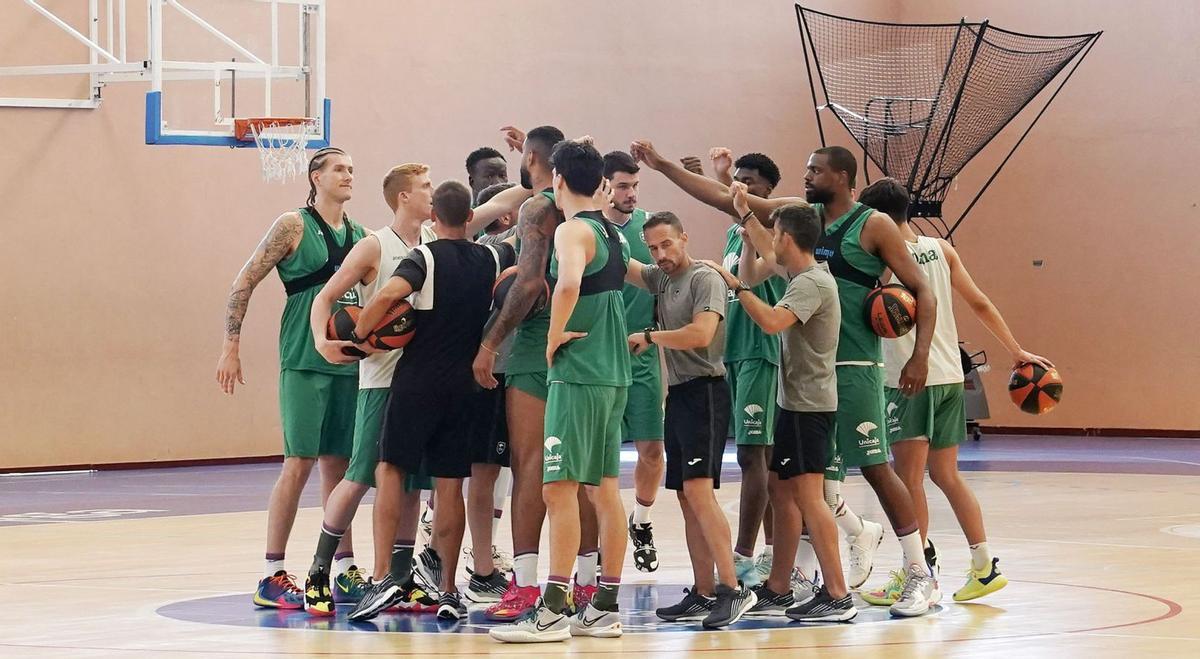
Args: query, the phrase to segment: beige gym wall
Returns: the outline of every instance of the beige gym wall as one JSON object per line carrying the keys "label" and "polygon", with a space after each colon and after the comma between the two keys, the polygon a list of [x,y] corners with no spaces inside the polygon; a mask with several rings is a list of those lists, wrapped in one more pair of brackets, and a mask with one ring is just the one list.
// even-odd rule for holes
{"label": "beige gym wall", "polygon": [[[280,453],[276,336],[284,292],[273,274],[255,293],[243,332],[242,359],[248,384],[231,397],[222,396],[212,376],[220,347],[225,296],[232,278],[275,215],[304,201],[306,184],[264,185],[254,151],[143,145],[143,83],[108,86],[100,110],[0,109],[5,156],[0,162],[4,236],[0,246],[10,300],[1,325],[3,376],[0,386],[0,468],[270,455]],[[1188,186],[1170,182],[1197,159],[1182,146],[1195,137],[1196,85],[1180,62],[1197,54],[1185,36],[1200,27],[1195,9],[1153,15],[1123,3],[897,3],[863,0],[813,3],[837,13],[888,20],[936,20],[988,16],[1003,26],[1028,32],[1068,33],[1107,28],[1099,45],[968,220],[959,237],[960,251],[1028,347],[1058,361],[1067,382],[1066,402],[1048,418],[1022,416],[1007,403],[1000,349],[960,307],[963,336],[993,355],[998,367],[987,379],[995,424],[1200,429],[1191,389],[1200,361],[1184,330],[1198,320],[1182,287],[1183,274],[1197,269],[1195,211]],[[781,193],[801,192],[804,160],[817,141],[794,13],[787,2],[456,2],[358,1],[332,3],[329,13],[329,93],[334,101],[334,142],[354,155],[358,179],[350,214],[372,228],[390,221],[378,187],[388,166],[413,159],[431,164],[435,179],[464,178],[463,158],[484,143],[500,148],[499,126],[555,123],[569,135],[592,134],[602,149],[625,148],[633,137],[649,137],[669,156],[700,155],[713,145],[770,153],[784,170]],[[691,229],[695,254],[716,257],[723,242],[724,221],[649,171],[643,176],[642,206],[677,211]],[[1008,130],[963,176],[947,207],[960,209],[1016,135]],[[21,6],[0,8],[0,63],[12,63],[19,33],[37,22]],[[828,122],[834,141],[849,141]]]}

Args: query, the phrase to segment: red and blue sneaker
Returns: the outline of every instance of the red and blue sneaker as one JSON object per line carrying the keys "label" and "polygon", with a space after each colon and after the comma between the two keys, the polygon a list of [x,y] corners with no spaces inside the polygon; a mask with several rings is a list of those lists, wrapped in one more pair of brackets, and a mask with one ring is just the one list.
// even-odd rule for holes
{"label": "red and blue sneaker", "polygon": [[293,575],[289,574],[285,570],[280,570],[270,577],[265,577],[259,581],[257,589],[253,597],[254,604],[259,607],[283,609],[304,609],[304,593],[298,586]]}

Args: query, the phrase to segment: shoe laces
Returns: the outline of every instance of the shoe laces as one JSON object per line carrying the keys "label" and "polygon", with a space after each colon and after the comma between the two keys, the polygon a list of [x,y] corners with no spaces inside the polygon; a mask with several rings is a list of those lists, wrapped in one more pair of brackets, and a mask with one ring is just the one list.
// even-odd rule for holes
{"label": "shoe laces", "polygon": [[363,577],[361,569],[356,566],[352,566],[343,573],[349,580],[352,586],[360,586],[365,587],[369,585],[368,581]]}
{"label": "shoe laces", "polygon": [[930,578],[914,569],[910,569],[900,596],[900,600],[905,600],[909,598],[914,594],[916,590],[922,587],[924,580]]}
{"label": "shoe laces", "polygon": [[304,592],[297,584],[294,575],[284,572],[286,573],[274,575],[271,579],[271,581],[281,587],[287,592],[296,594]]}

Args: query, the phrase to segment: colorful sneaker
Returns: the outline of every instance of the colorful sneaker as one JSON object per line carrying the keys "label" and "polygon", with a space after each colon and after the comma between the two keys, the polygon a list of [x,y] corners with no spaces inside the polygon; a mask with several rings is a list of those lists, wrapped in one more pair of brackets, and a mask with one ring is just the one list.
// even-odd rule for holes
{"label": "colorful sneaker", "polygon": [[907,575],[904,572],[896,570],[891,572],[890,578],[883,588],[872,591],[860,593],[863,600],[869,604],[877,606],[890,606],[899,600],[907,579]]}
{"label": "colorful sneaker", "polygon": [[462,595],[457,592],[448,592],[442,594],[438,602],[437,618],[441,620],[460,620],[467,617],[467,608],[463,601]]}
{"label": "colorful sneaker", "polygon": [[536,600],[534,611],[513,624],[497,626],[488,631],[493,640],[512,643],[537,643],[567,641],[571,636],[571,625],[569,617],[561,613],[551,612],[540,599]]}
{"label": "colorful sneaker", "polygon": [[508,589],[501,598],[499,602],[486,609],[485,616],[488,620],[497,621],[513,621],[534,609],[540,599],[540,589],[535,585],[523,587],[517,586],[514,579],[510,583]]}
{"label": "colorful sneaker", "polygon": [[694,587],[690,589],[684,588],[684,598],[678,603],[673,606],[658,608],[655,612],[658,617],[664,620],[674,622],[703,620],[711,611],[715,602],[714,598],[704,596],[695,591]]}
{"label": "colorful sneaker", "polygon": [[910,567],[904,587],[899,598],[890,608],[890,612],[893,616],[912,617],[927,614],[940,595],[937,591],[936,579],[916,565]]}
{"label": "colorful sneaker", "polygon": [[422,552],[414,559],[413,568],[413,575],[424,589],[429,592],[437,591],[441,587],[442,571],[442,561],[435,549],[427,545]]}
{"label": "colorful sneaker", "polygon": [[509,582],[503,575],[500,570],[496,569],[489,575],[481,578],[478,574],[472,575],[465,593],[466,598],[475,603],[490,603],[499,602],[507,591]]}
{"label": "colorful sneaker", "polygon": [[305,610],[312,616],[328,617],[336,614],[334,597],[331,592],[329,575],[325,568],[319,566],[315,572],[310,572],[307,576],[304,591]]}
{"label": "colorful sneaker", "polygon": [[736,579],[748,587],[757,586],[759,582],[757,574],[756,564],[753,558],[744,556],[734,551],[733,558]]}
{"label": "colorful sneaker", "polygon": [[776,593],[768,588],[765,583],[752,589],[757,600],[751,608],[745,612],[745,616],[783,616],[786,610],[795,605],[793,594],[790,589],[785,593]]}
{"label": "colorful sneaker", "polygon": [[270,577],[265,577],[259,581],[256,591],[253,597],[253,603],[259,607],[283,609],[303,609],[305,600],[303,591],[296,585],[295,577],[284,570],[280,570]]}
{"label": "colorful sneaker", "polygon": [[755,575],[759,584],[766,582],[770,575],[773,561],[773,554],[768,554],[764,549],[755,560]]}
{"label": "colorful sneaker", "polygon": [[368,584],[361,571],[357,566],[352,565],[347,571],[337,576],[333,584],[333,601],[338,604],[357,604],[367,592]]}
{"label": "colorful sneaker", "polygon": [[798,568],[794,568],[791,574],[790,583],[795,604],[797,605],[806,603],[816,595],[820,588],[815,580],[808,579]]}
{"label": "colorful sneaker", "polygon": [[370,582],[369,587],[363,598],[347,616],[350,621],[362,621],[369,620],[375,617],[381,612],[396,604],[401,598],[401,589],[389,574],[378,582]]}
{"label": "colorful sneaker", "polygon": [[622,636],[623,632],[619,612],[615,611],[602,611],[589,604],[580,609],[579,613],[569,619],[570,631],[570,636],[588,636],[602,638],[616,638]]}
{"label": "colorful sneaker", "polygon": [[742,584],[736,589],[723,584],[718,584],[715,589],[715,599],[712,610],[702,621],[702,626],[706,629],[714,629],[734,624],[757,603],[755,592]]}
{"label": "colorful sneaker", "polygon": [[847,622],[855,618],[858,612],[854,605],[850,593],[839,599],[834,600],[823,586],[809,601],[786,610],[786,616],[793,620],[803,622]]}
{"label": "colorful sneaker", "polygon": [[415,613],[423,613],[437,611],[439,604],[438,594],[434,591],[427,591],[410,576],[407,582],[400,586],[400,592],[394,604],[386,610],[391,611]]}
{"label": "colorful sneaker", "polygon": [[598,586],[594,584],[592,585],[581,586],[576,579],[573,588],[571,597],[572,607],[572,611],[579,612],[586,608],[591,602],[598,591]]}
{"label": "colorful sneaker", "polygon": [[629,536],[634,545],[633,556],[636,569],[643,572],[655,572],[658,568],[658,557],[653,535],[652,524],[648,522],[643,524],[634,524],[632,513],[628,522]]}
{"label": "colorful sneaker", "polygon": [[849,549],[849,569],[846,576],[848,585],[852,589],[861,587],[867,580],[872,572],[874,553],[881,542],[884,534],[882,525],[863,519],[864,529],[856,536],[848,537]]}
{"label": "colorful sneaker", "polygon": [[940,567],[938,564],[938,556],[936,548],[931,539],[927,538],[924,550],[925,559],[929,567],[931,575],[936,579],[940,577]]}
{"label": "colorful sneaker", "polygon": [[1007,579],[998,569],[998,558],[993,558],[988,569],[981,571],[969,570],[967,583],[952,595],[955,602],[961,602],[973,600],[995,592],[1005,587],[1008,583]]}

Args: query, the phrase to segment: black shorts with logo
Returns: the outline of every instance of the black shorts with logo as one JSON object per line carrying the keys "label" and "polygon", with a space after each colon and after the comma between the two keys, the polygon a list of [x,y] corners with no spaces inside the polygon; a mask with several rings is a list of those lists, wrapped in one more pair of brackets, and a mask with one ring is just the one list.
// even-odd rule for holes
{"label": "black shorts with logo", "polygon": [[502,467],[510,467],[509,438],[506,409],[506,382],[504,373],[494,373],[498,386],[493,389],[481,389],[471,434],[471,464],[498,465]]}
{"label": "black shorts with logo", "polygon": [[777,473],[781,481],[804,474],[822,474],[833,451],[835,412],[798,412],[778,408],[770,470]]}
{"label": "black shorts with logo", "polygon": [[724,376],[696,378],[668,388],[664,421],[664,446],[666,457],[665,488],[680,491],[685,481],[698,478],[712,478],[714,488],[719,488],[723,454],[730,420],[732,400],[728,384]]}

